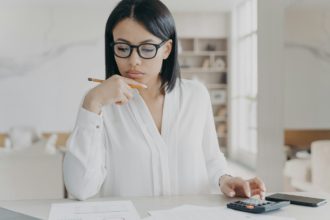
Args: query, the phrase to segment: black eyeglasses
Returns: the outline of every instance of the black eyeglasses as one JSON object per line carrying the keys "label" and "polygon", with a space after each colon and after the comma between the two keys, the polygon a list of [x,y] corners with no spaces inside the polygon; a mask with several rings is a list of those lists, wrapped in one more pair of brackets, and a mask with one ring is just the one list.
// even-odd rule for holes
{"label": "black eyeglasses", "polygon": [[144,59],[150,59],[154,58],[157,54],[158,49],[165,44],[167,40],[165,40],[158,44],[149,43],[145,43],[138,45],[131,45],[127,43],[121,42],[115,42],[111,43],[111,47],[113,47],[114,54],[118,57],[123,58],[127,58],[131,55],[134,48],[137,48],[137,52],[140,57]]}

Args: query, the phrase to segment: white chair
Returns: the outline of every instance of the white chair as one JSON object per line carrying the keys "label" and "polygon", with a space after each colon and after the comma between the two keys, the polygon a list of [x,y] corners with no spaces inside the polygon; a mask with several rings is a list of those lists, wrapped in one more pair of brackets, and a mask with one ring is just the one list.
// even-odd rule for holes
{"label": "white chair", "polygon": [[9,132],[8,134],[8,138],[9,138],[11,144],[11,148],[16,149],[23,149],[27,147],[29,147],[34,143],[41,139],[41,137],[40,135],[35,128],[31,127],[17,126],[19,127],[12,127]]}
{"label": "white chair", "polygon": [[301,191],[324,192],[330,192],[330,172],[327,170],[330,166],[330,140],[320,140],[312,142],[311,147],[311,157],[309,158],[293,159],[286,162],[284,170],[284,175],[286,184],[285,186],[285,190],[290,191]]}
{"label": "white chair", "polygon": [[11,200],[34,199],[59,199],[64,198],[64,187],[62,167],[62,161],[63,155],[60,153],[50,154],[45,151],[45,146],[46,142],[44,140],[36,143],[33,146],[20,150],[0,153],[0,200]]}
{"label": "white chair", "polygon": [[297,185],[302,185],[299,183],[310,183],[311,181],[311,162],[310,158],[295,158],[297,159],[293,159],[286,161],[284,169],[284,184],[285,182],[284,190],[287,191],[304,191],[303,189],[299,189],[301,188]]}
{"label": "white chair", "polygon": [[311,157],[312,179],[312,184],[320,188],[320,190],[330,192],[330,173],[328,169],[329,169],[330,165],[330,140],[319,140],[321,141],[316,141],[312,143],[311,148],[311,153],[312,157]]}

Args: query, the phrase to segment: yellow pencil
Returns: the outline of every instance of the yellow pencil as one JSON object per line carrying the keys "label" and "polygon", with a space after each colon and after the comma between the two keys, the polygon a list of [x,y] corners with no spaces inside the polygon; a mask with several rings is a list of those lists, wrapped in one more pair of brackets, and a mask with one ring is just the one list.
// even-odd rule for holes
{"label": "yellow pencil", "polygon": [[[88,81],[96,82],[101,83],[105,81],[105,80],[98,79],[92,78],[88,78]],[[128,85],[132,88],[137,89],[144,89],[146,88],[140,85],[130,85],[132,84]]]}

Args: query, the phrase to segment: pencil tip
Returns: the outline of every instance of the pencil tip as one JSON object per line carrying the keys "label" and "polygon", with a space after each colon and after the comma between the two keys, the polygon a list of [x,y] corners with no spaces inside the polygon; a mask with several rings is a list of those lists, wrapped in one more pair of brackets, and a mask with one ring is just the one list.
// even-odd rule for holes
{"label": "pencil tip", "polygon": [[88,78],[88,81],[92,81],[92,78]]}

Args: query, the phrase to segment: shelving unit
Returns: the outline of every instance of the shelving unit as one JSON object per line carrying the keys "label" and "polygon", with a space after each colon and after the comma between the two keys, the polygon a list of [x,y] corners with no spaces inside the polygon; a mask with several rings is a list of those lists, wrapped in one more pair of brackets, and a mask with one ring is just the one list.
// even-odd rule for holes
{"label": "shelving unit", "polygon": [[182,78],[199,80],[205,84],[209,91],[213,108],[215,125],[221,150],[224,154],[227,154],[227,133],[228,129],[227,110],[227,38],[208,38],[186,37],[184,38],[179,38],[180,45],[179,54],[179,60],[181,68]]}

